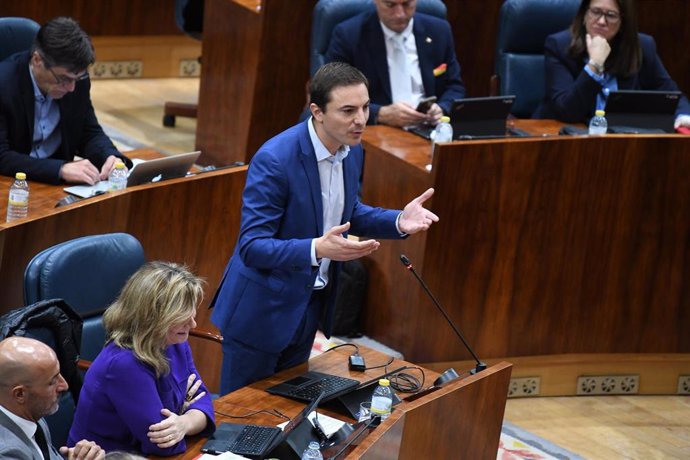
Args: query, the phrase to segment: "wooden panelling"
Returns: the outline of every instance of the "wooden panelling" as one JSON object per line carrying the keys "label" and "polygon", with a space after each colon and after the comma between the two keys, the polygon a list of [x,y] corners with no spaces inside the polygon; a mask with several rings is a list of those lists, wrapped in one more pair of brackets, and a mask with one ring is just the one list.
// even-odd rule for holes
{"label": "wooden panelling", "polygon": [[[363,194],[366,203],[398,208],[430,184],[437,190],[429,206],[442,219],[425,234],[414,235],[403,241],[383,242],[380,250],[369,258],[370,274],[369,304],[365,314],[365,331],[415,360],[428,362],[467,359],[468,355],[442,317],[397,259],[402,251],[416,256],[411,260],[480,356],[486,358],[572,353],[690,353],[690,339],[681,327],[690,320],[689,256],[690,210],[690,142],[678,136],[551,138],[442,144],[434,156],[434,169],[425,180],[416,174],[408,175],[404,189],[387,182],[409,169],[396,153],[387,153],[376,144],[377,126],[364,135],[367,148]],[[413,146],[419,142],[410,134],[398,133],[400,139],[408,138]]]}

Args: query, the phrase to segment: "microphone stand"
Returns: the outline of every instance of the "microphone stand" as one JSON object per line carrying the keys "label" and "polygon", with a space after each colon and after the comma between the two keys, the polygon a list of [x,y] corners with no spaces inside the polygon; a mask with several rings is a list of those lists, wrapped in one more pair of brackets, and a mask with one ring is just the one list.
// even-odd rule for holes
{"label": "microphone stand", "polygon": [[[466,348],[470,353],[476,362],[476,367],[470,371],[473,375],[486,369],[487,365],[480,360],[466,340],[460,330],[455,325],[445,310],[432,293],[422,278],[418,274],[412,265],[411,261],[403,254],[401,254],[400,259],[403,264],[415,277],[421,285],[426,293],[431,299],[436,307],[442,314],[455,333],[460,339]],[[435,383],[444,384],[458,377],[457,373],[452,367],[443,373]]]}

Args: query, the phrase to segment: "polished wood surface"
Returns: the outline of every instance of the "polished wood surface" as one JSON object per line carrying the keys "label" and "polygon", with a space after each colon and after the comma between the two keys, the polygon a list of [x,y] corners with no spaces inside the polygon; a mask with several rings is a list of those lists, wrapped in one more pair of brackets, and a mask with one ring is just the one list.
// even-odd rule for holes
{"label": "polished wood surface", "polygon": [[[195,176],[128,188],[123,191],[84,200],[59,208],[54,208],[57,201],[66,195],[61,186],[53,186],[30,182],[30,214],[26,219],[0,225],[0,277],[3,281],[3,288],[0,292],[0,313],[23,305],[23,272],[30,259],[43,249],[64,241],[86,235],[114,232],[128,232],[141,241],[147,260],[166,260],[185,264],[195,273],[205,279],[205,296],[196,318],[199,329],[216,332],[209,320],[210,312],[207,307],[219,282],[238,235],[239,228],[241,195],[246,177],[246,167],[208,172]],[[220,365],[220,350],[218,344],[194,340],[192,344],[197,367],[211,391],[217,391]],[[160,155],[152,151],[135,152],[134,157],[150,157]],[[0,189],[7,190],[12,178],[1,177]],[[5,200],[0,205],[1,216],[6,214]]]}
{"label": "polished wood surface", "polygon": [[[436,391],[412,401],[405,401],[396,407],[391,417],[370,433],[346,458],[408,459],[431,458],[452,458],[495,459],[506,401],[511,365],[502,362],[477,375],[462,378]],[[217,425],[224,422],[275,425],[286,421],[265,411],[240,419],[236,418],[259,411],[277,410],[289,417],[293,417],[303,409],[303,403],[266,393],[265,389],[309,370],[339,375],[362,381],[367,381],[383,373],[382,369],[370,370],[363,373],[349,371],[347,365],[351,349],[339,349],[322,354],[301,365],[247,386],[214,401]],[[409,373],[419,377],[424,376],[425,388],[438,377],[437,373],[402,360],[395,360],[387,367],[388,371],[410,365]],[[187,453],[174,458],[191,460],[197,456],[206,439],[194,436],[188,442]],[[361,352],[370,367],[389,362],[389,356],[361,347]],[[350,420],[327,406],[318,411],[345,421]],[[397,393],[404,401],[410,394]]]}
{"label": "polished wood surface", "polygon": [[295,123],[304,104],[304,85],[308,78],[309,38],[309,20],[315,0],[282,1],[278,0],[264,0],[259,9],[247,7],[246,3],[233,0],[206,0],[202,54],[204,61],[201,79],[196,145],[203,153],[199,160],[201,164],[223,165],[238,161],[247,162],[259,147],[267,140]]}
{"label": "polished wood surface", "polygon": [[102,35],[156,35],[183,34],[176,26],[174,11],[174,1],[167,0],[26,0],[19,2],[5,0],[0,7],[0,15],[29,17],[42,24],[57,16],[70,16],[76,19],[87,33],[93,36]]}
{"label": "polished wood surface", "polygon": [[689,289],[690,270],[684,261],[690,254],[686,235],[690,232],[690,184],[686,179],[690,171],[690,141],[681,136],[546,137],[450,143],[437,146],[432,173],[424,170],[431,147],[411,134],[375,127],[365,132],[366,157],[363,202],[397,208],[432,185],[437,191],[429,206],[442,219],[425,234],[414,235],[403,241],[384,242],[380,250],[369,258],[370,280],[368,307],[365,312],[365,332],[399,350],[417,362],[464,360],[470,358],[442,317],[397,259],[402,252],[408,255],[423,278],[481,357],[488,358],[576,353],[690,353],[690,339],[681,326],[690,318]]}

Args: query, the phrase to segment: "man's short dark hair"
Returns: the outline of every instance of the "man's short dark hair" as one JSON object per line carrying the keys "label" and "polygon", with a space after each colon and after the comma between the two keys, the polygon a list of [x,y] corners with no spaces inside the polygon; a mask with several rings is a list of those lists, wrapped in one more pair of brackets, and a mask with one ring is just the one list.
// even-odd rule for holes
{"label": "man's short dark hair", "polygon": [[358,69],[346,63],[340,62],[331,62],[320,67],[311,79],[310,86],[310,102],[315,104],[325,113],[327,104],[331,99],[331,93],[334,88],[359,84],[363,84],[368,88],[368,80]]}
{"label": "man's short dark hair", "polygon": [[68,17],[57,17],[44,24],[40,29],[34,41],[32,50],[38,52],[48,67],[53,67],[57,66],[66,68],[69,72],[76,73],[83,71],[95,62],[95,52],[89,36],[84,32],[76,21]]}

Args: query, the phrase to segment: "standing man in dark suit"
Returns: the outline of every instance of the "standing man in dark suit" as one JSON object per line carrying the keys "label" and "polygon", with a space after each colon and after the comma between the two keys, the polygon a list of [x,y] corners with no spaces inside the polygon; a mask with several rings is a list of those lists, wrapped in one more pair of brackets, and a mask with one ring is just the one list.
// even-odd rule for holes
{"label": "standing man in dark suit", "polygon": [[361,139],[369,114],[369,100],[366,78],[356,68],[344,63],[329,63],[317,71],[310,84],[311,118],[277,135],[262,146],[251,161],[243,194],[242,216],[239,239],[212,304],[212,320],[224,337],[221,388],[223,394],[306,361],[309,356],[319,321],[325,334],[331,334],[336,287],[341,262],[363,257],[378,249],[380,243],[374,239],[357,241],[347,238],[348,233],[375,238],[400,238],[426,229],[439,218],[421,205],[434,193],[430,188],[400,211],[371,207],[358,201],[358,192],[363,163]]}
{"label": "standing man in dark suit", "polygon": [[62,454],[68,459],[99,460],[105,458],[105,452],[93,442],[82,440],[72,448],[62,447],[59,452],[52,446],[50,433],[44,417],[57,412],[60,393],[68,390],[68,385],[60,373],[60,367],[56,356],[52,349],[40,341],[23,337],[11,337],[0,341],[0,459],[25,460],[63,460]]}
{"label": "standing man in dark suit", "polygon": [[[465,89],[461,79],[460,66],[456,57],[452,33],[448,21],[416,12],[416,0],[374,0],[376,11],[361,14],[342,23],[334,29],[327,53],[327,60],[347,62],[362,71],[369,81],[369,92],[372,102],[369,122],[401,127],[427,122],[435,124],[444,113],[449,114],[452,102],[465,96]],[[415,111],[418,101],[425,96],[437,96],[437,101],[425,114]]]}
{"label": "standing man in dark suit", "polygon": [[[15,54],[0,63],[0,174],[13,176],[18,172],[25,172],[29,180],[56,184],[63,182],[92,184],[107,178],[117,159],[121,159],[131,168],[131,162],[117,150],[98,124],[90,98],[90,83],[87,69],[96,59],[90,38],[72,18],[60,17],[48,22],[40,28],[31,50]],[[81,156],[82,160],[74,161],[75,155]]]}

